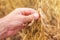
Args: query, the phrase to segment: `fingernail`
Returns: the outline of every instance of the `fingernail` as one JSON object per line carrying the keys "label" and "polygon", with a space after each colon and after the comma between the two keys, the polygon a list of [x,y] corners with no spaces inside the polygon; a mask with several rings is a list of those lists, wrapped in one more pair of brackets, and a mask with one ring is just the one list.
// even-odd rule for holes
{"label": "fingernail", "polygon": [[39,18],[39,14],[37,13],[32,14],[34,15],[34,19],[37,20]]}

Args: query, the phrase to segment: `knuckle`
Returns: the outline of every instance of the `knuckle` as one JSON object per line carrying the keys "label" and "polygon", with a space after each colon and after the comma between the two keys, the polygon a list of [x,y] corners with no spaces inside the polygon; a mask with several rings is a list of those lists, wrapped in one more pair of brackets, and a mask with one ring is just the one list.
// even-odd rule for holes
{"label": "knuckle", "polygon": [[17,8],[14,10],[20,10],[22,8]]}

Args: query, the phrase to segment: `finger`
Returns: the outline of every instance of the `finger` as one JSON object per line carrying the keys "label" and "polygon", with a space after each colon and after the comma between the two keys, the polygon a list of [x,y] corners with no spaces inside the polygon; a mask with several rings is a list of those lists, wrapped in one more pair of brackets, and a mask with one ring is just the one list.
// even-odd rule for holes
{"label": "finger", "polygon": [[32,14],[36,12],[37,11],[31,8],[26,8],[24,9],[22,14],[24,15],[28,15]]}
{"label": "finger", "polygon": [[25,15],[29,15],[35,13],[37,11],[31,8],[17,8],[16,11],[20,13],[19,14]]}

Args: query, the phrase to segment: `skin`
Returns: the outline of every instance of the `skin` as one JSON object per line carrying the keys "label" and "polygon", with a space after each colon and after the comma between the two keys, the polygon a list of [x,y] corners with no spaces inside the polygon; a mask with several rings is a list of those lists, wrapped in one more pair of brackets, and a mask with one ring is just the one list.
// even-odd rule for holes
{"label": "skin", "polygon": [[29,8],[18,8],[16,9],[4,17],[0,19],[0,39],[1,39],[14,35],[20,30],[22,30],[25,26],[25,24],[32,21],[33,19],[36,20],[39,18],[39,15],[37,11],[33,9]]}

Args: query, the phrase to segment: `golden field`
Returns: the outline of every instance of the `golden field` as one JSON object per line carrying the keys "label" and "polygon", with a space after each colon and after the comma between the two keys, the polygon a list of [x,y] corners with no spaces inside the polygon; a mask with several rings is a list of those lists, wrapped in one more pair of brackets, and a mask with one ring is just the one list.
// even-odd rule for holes
{"label": "golden field", "polygon": [[32,8],[38,11],[39,11],[40,15],[41,13],[41,19],[40,17],[37,21],[33,21],[35,22],[29,27],[28,26],[24,29],[23,30],[18,32],[16,35],[3,39],[1,40],[60,40],[60,0],[0,0],[0,17],[2,17],[6,15],[12,11],[17,8],[21,8],[26,7]]}

